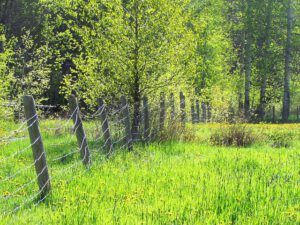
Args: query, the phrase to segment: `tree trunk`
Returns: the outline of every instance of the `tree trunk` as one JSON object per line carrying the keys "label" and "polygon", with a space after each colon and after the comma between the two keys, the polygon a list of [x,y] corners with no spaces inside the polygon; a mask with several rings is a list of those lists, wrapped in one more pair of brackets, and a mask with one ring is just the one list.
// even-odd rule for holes
{"label": "tree trunk", "polygon": [[140,109],[141,105],[141,101],[140,84],[139,63],[139,43],[138,45],[139,39],[139,23],[137,18],[138,12],[138,4],[136,1],[135,6],[135,12],[136,16],[134,22],[134,26],[135,46],[133,51],[134,55],[134,66],[133,70],[134,80],[133,87],[132,85],[133,91],[132,95],[133,101],[133,112],[132,131],[132,135],[133,141],[136,141],[139,137],[139,128],[141,117]]}
{"label": "tree trunk", "polygon": [[139,136],[139,129],[141,117],[140,109],[141,105],[141,96],[139,90],[139,86],[136,86],[133,96],[133,102],[134,100],[133,107],[133,113],[132,130],[132,135],[133,141],[134,141],[138,140]]}
{"label": "tree trunk", "polygon": [[284,80],[284,90],[283,103],[283,107],[282,118],[284,122],[287,122],[289,117],[290,111],[290,75],[291,71],[290,67],[291,61],[291,53],[292,49],[291,45],[292,33],[292,1],[290,0],[288,1],[287,18],[287,35],[286,40],[285,57],[285,61]]}
{"label": "tree trunk", "polygon": [[247,22],[246,27],[247,25],[246,35],[245,54],[245,91],[244,108],[244,112],[246,120],[249,120],[250,116],[250,96],[251,78],[251,69],[252,47],[251,49],[252,41],[252,31],[253,33],[251,21],[252,13],[252,4],[251,0],[247,0]]}
{"label": "tree trunk", "polygon": [[263,57],[262,61],[263,61],[262,75],[261,79],[260,96],[259,114],[259,118],[261,121],[263,120],[265,115],[266,99],[266,91],[268,74],[270,71],[268,64],[269,57],[270,39],[271,20],[272,10],[272,1],[269,1],[267,9],[265,36],[265,44],[262,56]]}
{"label": "tree trunk", "polygon": [[265,74],[266,72],[265,71],[262,75],[261,85],[260,90],[260,97],[259,114],[259,120],[262,121],[263,121],[265,114],[266,98],[266,85],[267,87],[266,78],[266,74]]}

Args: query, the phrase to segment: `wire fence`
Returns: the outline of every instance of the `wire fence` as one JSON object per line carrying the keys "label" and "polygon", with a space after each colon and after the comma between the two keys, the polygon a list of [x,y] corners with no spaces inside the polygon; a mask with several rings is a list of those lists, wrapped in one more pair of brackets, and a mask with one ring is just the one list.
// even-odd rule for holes
{"label": "wire fence", "polygon": [[[90,157],[87,167],[91,167],[93,158],[97,155],[101,155],[103,160],[107,160],[115,151],[126,150],[131,150],[131,145],[136,144],[143,144],[157,140],[159,121],[162,121],[158,118],[160,107],[160,103],[151,103],[140,106],[139,110],[138,121],[131,124],[132,119],[132,115],[135,110],[134,106],[127,103],[114,106],[104,104],[91,114],[85,114],[81,112],[78,105],[73,110],[69,112],[67,118],[58,118],[53,121],[43,120],[39,120],[37,113],[22,122],[19,127],[0,139],[0,194],[0,211],[2,215],[10,215],[25,207],[39,204],[51,194],[51,191],[44,193],[45,186],[50,186],[50,182],[60,180],[64,180],[70,172],[79,168],[83,169],[87,157]],[[41,134],[31,141],[28,137],[28,131],[38,124],[41,130]],[[37,143],[43,141],[45,147],[45,151],[43,151],[32,160],[32,151],[37,144]],[[36,185],[47,169],[51,173],[41,186]],[[47,164],[37,170],[36,165],[44,156],[47,160]],[[83,136],[79,142],[78,135],[79,129],[84,129]],[[147,117],[142,113],[146,111],[146,106],[148,111]],[[71,173],[72,179],[74,179],[74,173]],[[105,111],[105,118],[102,117]],[[80,155],[83,151],[84,155]]]}
{"label": "wire fence", "polygon": [[[91,168],[94,159],[108,160],[116,151],[132,150],[135,145],[146,145],[152,142],[161,141],[165,129],[172,128],[179,123],[183,126],[187,123],[192,124],[214,120],[210,107],[200,102],[195,101],[187,107],[184,95],[180,94],[179,104],[173,99],[167,101],[162,93],[159,99],[153,99],[149,101],[145,97],[140,105],[131,104],[126,101],[117,105],[103,102],[93,113],[87,114],[82,113],[77,103],[65,118],[57,118],[53,120],[39,120],[37,113],[24,120],[17,129],[0,138],[0,214],[5,215],[13,215],[24,207],[31,209],[32,206],[36,206],[51,196],[52,190],[56,188],[57,182],[76,179],[76,171]],[[34,126],[40,126],[41,133],[33,139],[28,137]],[[35,155],[34,148],[42,141],[46,149]],[[47,159],[47,164],[37,169],[37,165],[43,158]],[[49,169],[49,176],[40,184],[41,179]]]}

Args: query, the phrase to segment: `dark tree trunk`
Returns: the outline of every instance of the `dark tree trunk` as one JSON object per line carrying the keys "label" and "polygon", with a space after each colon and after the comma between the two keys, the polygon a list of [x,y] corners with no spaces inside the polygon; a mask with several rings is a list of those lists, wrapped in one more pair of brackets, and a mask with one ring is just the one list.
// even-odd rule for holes
{"label": "dark tree trunk", "polygon": [[238,113],[240,117],[242,117],[244,113],[243,112],[244,108],[243,99],[243,93],[241,92],[239,92],[238,97]]}
{"label": "dark tree trunk", "polygon": [[252,46],[251,48],[252,42],[252,31],[253,33],[252,26],[252,0],[247,0],[247,22],[246,27],[247,25],[246,35],[245,54],[245,92],[244,107],[244,111],[246,120],[250,120],[250,96],[251,78],[251,73],[252,53]]}
{"label": "dark tree trunk", "polygon": [[141,98],[140,85],[139,62],[139,43],[138,45],[139,37],[139,23],[137,18],[138,12],[138,2],[136,2],[135,5],[135,9],[136,19],[134,19],[134,26],[135,46],[133,51],[134,55],[134,66],[133,70],[134,78],[134,82],[132,87],[133,89],[132,100],[133,98],[133,112],[132,131],[132,135],[133,141],[136,141],[139,137],[139,129],[141,118],[141,114],[140,110],[142,97]]}
{"label": "dark tree trunk", "polygon": [[264,40],[265,38],[265,44],[262,56],[263,58],[262,60],[263,64],[261,81],[260,94],[259,117],[261,121],[263,120],[265,115],[266,99],[266,91],[268,74],[270,73],[270,69],[268,65],[269,56],[270,40],[271,19],[272,13],[272,1],[269,1],[266,13],[267,13],[266,20],[266,24],[265,35]]}
{"label": "dark tree trunk", "polygon": [[141,109],[141,95],[139,89],[138,80],[135,84],[134,92],[132,98],[133,96],[133,113],[132,130],[132,135],[133,141],[136,141],[139,137],[139,129],[141,118],[140,107]]}
{"label": "dark tree trunk", "polygon": [[288,1],[287,18],[287,34],[286,41],[285,58],[285,62],[284,81],[284,88],[283,107],[282,118],[284,122],[287,122],[289,117],[290,111],[290,75],[291,71],[290,67],[291,61],[291,53],[292,49],[291,45],[292,35],[292,1],[290,0]]}

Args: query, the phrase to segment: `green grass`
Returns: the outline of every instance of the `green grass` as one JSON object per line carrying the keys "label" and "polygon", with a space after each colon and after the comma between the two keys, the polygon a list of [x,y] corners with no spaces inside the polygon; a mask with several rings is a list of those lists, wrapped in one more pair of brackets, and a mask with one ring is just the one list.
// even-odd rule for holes
{"label": "green grass", "polygon": [[[4,213],[10,211],[34,194],[38,192],[36,183],[31,184],[16,195],[4,200],[2,196],[7,196],[17,188],[35,178],[35,172],[33,168],[24,171],[14,179],[2,182],[5,177],[33,163],[30,150],[0,165],[0,224],[252,224],[296,224],[300,222],[299,178],[300,141],[299,137],[300,129],[298,125],[250,125],[260,137],[251,147],[243,148],[210,146],[209,141],[210,133],[224,125],[214,124],[202,125],[192,128],[198,138],[193,142],[172,142],[157,144],[152,144],[148,147],[136,146],[135,151],[130,153],[122,151],[117,152],[111,159],[105,160],[98,147],[101,143],[91,142],[93,165],[88,170],[81,165],[78,153],[65,160],[51,161],[57,157],[76,149],[76,142],[74,138],[66,134],[69,128],[59,132],[45,129],[50,126],[55,126],[56,122],[49,121],[41,124],[46,148],[50,172],[52,176],[52,192],[46,201],[35,206],[36,200],[29,202],[18,211],[6,217]],[[261,138],[262,134],[267,138],[269,133],[275,133],[278,129],[294,133],[295,137],[290,148],[273,148],[267,139]],[[0,147],[0,161],[14,152],[27,146],[28,138]],[[95,123],[86,123],[89,137],[97,136],[97,129]],[[5,133],[15,127],[11,124],[1,131]]]}

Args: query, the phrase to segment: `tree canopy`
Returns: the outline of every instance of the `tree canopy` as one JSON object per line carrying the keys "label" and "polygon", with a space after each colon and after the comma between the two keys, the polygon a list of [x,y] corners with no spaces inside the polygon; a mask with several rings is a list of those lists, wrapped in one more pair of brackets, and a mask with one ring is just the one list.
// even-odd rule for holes
{"label": "tree canopy", "polygon": [[288,120],[290,112],[300,105],[299,53],[300,49],[299,26],[299,4],[292,0],[147,0],[8,0],[0,2],[0,101],[4,104],[8,102],[20,102],[20,95],[31,94],[41,103],[55,105],[64,105],[69,94],[75,92],[86,105],[94,105],[99,97],[106,99],[117,99],[124,93],[134,105],[134,117],[138,119],[143,95],[153,98],[163,92],[168,94],[183,91],[190,99],[198,99],[201,103],[211,107],[217,117],[223,118],[233,110],[246,119],[263,121],[270,107],[275,106],[280,110],[284,121]]}

